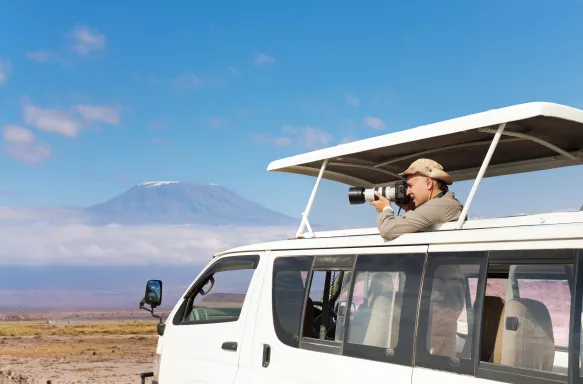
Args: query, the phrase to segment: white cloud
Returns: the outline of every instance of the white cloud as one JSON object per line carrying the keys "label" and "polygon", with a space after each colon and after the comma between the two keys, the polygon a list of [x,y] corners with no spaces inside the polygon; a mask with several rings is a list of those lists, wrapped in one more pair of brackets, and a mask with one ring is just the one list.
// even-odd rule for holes
{"label": "white cloud", "polygon": [[44,143],[39,143],[35,135],[28,129],[15,125],[7,125],[3,127],[2,135],[3,137],[3,150],[9,155],[19,159],[28,164],[33,164],[41,162],[47,159],[52,155],[50,147]]}
{"label": "white cloud", "polygon": [[274,57],[266,55],[267,54],[262,53],[257,55],[256,56],[254,60],[254,61],[256,65],[268,64],[269,63],[273,63],[277,60]]}
{"label": "white cloud", "polygon": [[45,109],[31,105],[27,105],[23,107],[24,121],[25,123],[36,127],[37,129],[48,132],[57,133],[69,137],[76,137],[80,130],[80,125],[72,116],[62,111],[51,109]]}
{"label": "white cloud", "polygon": [[329,133],[317,128],[309,126],[305,126],[301,131],[300,143],[305,147],[309,149],[314,149],[324,147],[328,145],[331,141],[333,137]]}
{"label": "white cloud", "polygon": [[35,135],[29,130],[25,128],[19,126],[13,125],[6,125],[3,129],[3,138],[7,141],[13,143],[32,143],[35,139]]}
{"label": "white cloud", "polygon": [[236,76],[240,76],[241,75],[240,71],[236,68],[232,66],[229,66],[229,70],[232,74]]}
{"label": "white cloud", "polygon": [[259,143],[278,146],[288,146],[292,144],[292,139],[289,137],[280,136],[280,137],[261,134],[255,134],[257,135],[253,135],[252,140]]}
{"label": "white cloud", "polygon": [[372,128],[375,129],[381,129],[385,127],[385,125],[383,121],[380,118],[376,117],[367,116],[366,118],[365,116],[364,122]]}
{"label": "white cloud", "polygon": [[101,122],[116,125],[120,124],[120,117],[122,110],[122,108],[118,106],[113,107],[103,106],[78,105],[73,108],[87,121],[92,122]]}
{"label": "white cloud", "polygon": [[26,55],[28,59],[39,62],[46,62],[52,59],[56,59],[57,57],[55,53],[49,50],[40,49],[42,50],[31,51],[27,52]]}
{"label": "white cloud", "polygon": [[0,85],[6,84],[10,75],[11,71],[11,63],[7,60],[0,60]]}
{"label": "white cloud", "polygon": [[307,125],[308,126],[295,127],[288,125],[283,125],[281,129],[286,135],[280,136],[271,136],[263,134],[257,134],[252,137],[253,141],[266,144],[280,146],[288,146],[294,144],[309,149],[315,149],[329,145],[333,138],[331,134],[321,129]]}
{"label": "white cloud", "polygon": [[349,105],[354,106],[358,106],[359,104],[359,99],[350,93],[346,95],[346,101]]}
{"label": "white cloud", "polygon": [[93,51],[103,50],[106,45],[106,36],[99,32],[98,30],[90,28],[84,25],[76,25],[69,34],[69,38],[72,40],[71,48],[77,53],[82,56],[88,55]]}
{"label": "white cloud", "polygon": [[[0,221],[0,259],[4,264],[31,265],[61,264],[68,265],[133,265],[160,262],[166,264],[187,263],[208,263],[214,253],[244,244],[288,238],[295,233],[295,227],[216,227],[194,226],[126,226],[114,225],[95,227],[79,223],[61,224],[40,223],[25,225],[3,225]],[[6,212],[17,208],[0,207],[1,217],[5,217]],[[30,210],[25,214],[29,216],[34,212]]]}

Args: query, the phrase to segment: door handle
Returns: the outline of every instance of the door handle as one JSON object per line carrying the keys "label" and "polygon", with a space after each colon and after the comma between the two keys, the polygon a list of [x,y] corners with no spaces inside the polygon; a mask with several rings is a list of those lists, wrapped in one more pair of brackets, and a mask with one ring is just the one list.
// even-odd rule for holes
{"label": "door handle", "polygon": [[268,344],[264,344],[263,347],[263,352],[262,365],[265,369],[266,368],[268,367],[270,363],[270,359],[271,349],[269,345]]}
{"label": "door handle", "polygon": [[228,350],[235,351],[237,350],[237,346],[238,346],[237,342],[224,342],[222,345],[222,349],[224,350]]}

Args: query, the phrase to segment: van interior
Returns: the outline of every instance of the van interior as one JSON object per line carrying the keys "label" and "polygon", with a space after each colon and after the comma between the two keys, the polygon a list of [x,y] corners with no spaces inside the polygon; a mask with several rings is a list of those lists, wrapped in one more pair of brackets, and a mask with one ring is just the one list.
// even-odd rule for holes
{"label": "van interior", "polygon": [[[574,293],[573,264],[533,265],[490,264],[488,268],[481,323],[480,361],[496,364],[567,374],[570,312],[571,297]],[[343,341],[344,321],[350,321],[348,342],[395,349],[398,341],[402,294],[406,278],[401,272],[357,272],[351,298],[351,271],[314,271],[308,298],[309,307],[305,310],[303,336],[327,341]],[[478,274],[474,266],[448,265],[437,269],[434,276],[427,347],[430,354],[462,358],[469,358],[472,348],[472,330],[475,322],[474,309],[477,294]],[[306,275],[301,278],[306,284]]]}

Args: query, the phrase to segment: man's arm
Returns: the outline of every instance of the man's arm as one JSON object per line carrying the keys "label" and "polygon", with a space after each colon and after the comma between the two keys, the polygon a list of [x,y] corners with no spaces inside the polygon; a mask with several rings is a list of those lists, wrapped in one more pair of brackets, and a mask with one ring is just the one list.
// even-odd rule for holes
{"label": "man's arm", "polygon": [[377,225],[381,236],[386,239],[390,240],[394,239],[403,234],[408,233],[412,233],[442,221],[442,215],[439,214],[440,210],[438,207],[433,207],[425,204],[413,210],[408,211],[402,216],[395,216],[391,206],[386,207],[377,217]]}

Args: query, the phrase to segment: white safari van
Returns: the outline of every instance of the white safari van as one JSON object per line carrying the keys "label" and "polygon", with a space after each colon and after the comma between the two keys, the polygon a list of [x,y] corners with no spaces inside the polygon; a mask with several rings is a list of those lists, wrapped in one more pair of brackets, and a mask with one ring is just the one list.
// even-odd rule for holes
{"label": "white safari van", "polygon": [[[583,111],[551,103],[528,103],[490,111],[298,155],[270,163],[268,170],[294,173],[317,177],[297,234],[291,239],[239,247],[215,255],[178,300],[165,322],[158,325],[159,338],[152,372],[141,373],[143,384],[147,379],[159,384],[209,383],[213,384],[370,383],[408,384],[443,383],[510,383],[519,384],[560,383],[583,383],[581,336],[583,293],[583,211],[564,212],[475,220],[466,219],[480,181],[488,177],[578,165],[583,163]],[[418,157],[429,157],[441,163],[456,181],[475,180],[458,221],[446,223],[390,240],[383,240],[376,227],[313,233],[308,218],[321,178],[363,188],[392,185],[401,178],[397,175]],[[152,312],[162,300],[162,281],[150,279],[141,306]],[[561,180],[559,188],[569,188],[568,180]]]}

